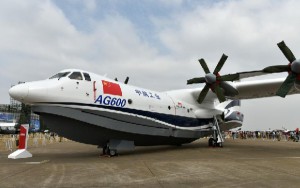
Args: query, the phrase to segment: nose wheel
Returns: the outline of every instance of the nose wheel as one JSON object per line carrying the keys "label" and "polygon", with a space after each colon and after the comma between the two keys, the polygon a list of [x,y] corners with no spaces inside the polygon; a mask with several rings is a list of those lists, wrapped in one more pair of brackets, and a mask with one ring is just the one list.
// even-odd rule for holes
{"label": "nose wheel", "polygon": [[213,138],[209,138],[208,142],[208,146],[211,147],[223,147],[223,143],[221,142],[218,143],[218,140]]}
{"label": "nose wheel", "polygon": [[215,142],[214,138],[209,138],[208,142],[208,146],[211,147],[215,147],[216,141]]}
{"label": "nose wheel", "polygon": [[216,117],[214,116],[213,126],[212,131],[213,129],[213,134],[212,136],[214,137],[209,138],[208,142],[208,146],[211,147],[223,147],[223,144],[224,140],[221,132],[219,126],[218,122]]}

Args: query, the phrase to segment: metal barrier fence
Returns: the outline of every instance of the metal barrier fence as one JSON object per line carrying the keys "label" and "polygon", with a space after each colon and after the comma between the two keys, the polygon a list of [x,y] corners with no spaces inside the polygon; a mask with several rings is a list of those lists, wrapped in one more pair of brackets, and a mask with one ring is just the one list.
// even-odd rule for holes
{"label": "metal barrier fence", "polygon": [[[47,144],[52,144],[61,142],[65,142],[68,141],[68,140],[64,138],[57,135],[53,135],[49,133],[30,133],[29,136],[28,144],[28,148],[41,147],[49,145]],[[0,134],[0,151],[12,151],[17,149],[18,139],[19,135],[6,135]]]}

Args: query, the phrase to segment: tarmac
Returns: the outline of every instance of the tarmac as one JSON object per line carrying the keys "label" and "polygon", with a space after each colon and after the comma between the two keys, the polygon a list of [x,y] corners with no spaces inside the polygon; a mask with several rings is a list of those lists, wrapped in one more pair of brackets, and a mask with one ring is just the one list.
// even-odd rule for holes
{"label": "tarmac", "polygon": [[50,188],[61,187],[65,188],[80,187],[170,187],[249,187],[300,187],[300,143],[288,141],[256,140],[235,140],[227,139],[224,144],[224,148],[212,148],[207,146],[207,139],[201,139],[190,144],[177,146],[136,147],[135,151],[123,152],[117,157],[100,157],[100,150],[95,146],[82,144],[70,141],[43,146],[28,148],[34,157],[27,159],[7,159],[9,151],[0,151],[0,188],[7,188],[5,187],[13,188],[17,187],[28,188],[38,187],[41,188]]}

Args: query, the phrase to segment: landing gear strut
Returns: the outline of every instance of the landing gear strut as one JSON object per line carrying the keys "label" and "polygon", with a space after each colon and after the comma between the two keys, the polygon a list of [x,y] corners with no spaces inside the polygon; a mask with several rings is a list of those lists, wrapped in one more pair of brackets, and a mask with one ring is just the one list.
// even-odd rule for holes
{"label": "landing gear strut", "polygon": [[210,147],[214,147],[218,146],[219,147],[223,147],[223,144],[224,140],[221,132],[219,126],[218,122],[216,117],[214,117],[213,126],[213,137],[209,138],[208,143],[208,144]]}
{"label": "landing gear strut", "polygon": [[209,138],[208,142],[208,146],[211,147],[223,147],[223,142],[218,142],[218,140],[216,140],[213,138]]}

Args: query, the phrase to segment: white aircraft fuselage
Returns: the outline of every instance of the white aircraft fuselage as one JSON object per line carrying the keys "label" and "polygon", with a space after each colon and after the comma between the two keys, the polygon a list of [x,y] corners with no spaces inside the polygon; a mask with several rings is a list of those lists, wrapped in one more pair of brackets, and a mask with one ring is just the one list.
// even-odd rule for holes
{"label": "white aircraft fuselage", "polygon": [[[288,65],[277,65],[269,66],[261,70],[241,72],[223,75],[219,73],[228,57],[224,53],[212,73],[203,58],[198,60],[205,73],[203,77],[197,77],[187,80],[187,84],[205,84],[203,88],[195,89],[186,89],[174,91],[158,92],[147,89],[131,86],[86,71],[71,69],[62,71],[46,80],[25,83],[14,86],[9,91],[11,97],[24,103],[32,105],[33,111],[39,115],[48,128],[62,136],[79,142],[97,145],[103,148],[103,154],[115,155],[118,150],[131,148],[142,145],[179,145],[191,142],[199,138],[213,134],[209,141],[210,146],[222,146],[223,141],[221,131],[227,130],[241,126],[243,121],[243,114],[239,111],[241,99],[251,99],[276,96],[285,97],[289,95],[300,93],[300,60],[295,58],[291,50],[286,45],[282,40],[277,45],[288,61]],[[288,72],[287,78],[247,81],[241,81],[241,79],[283,72]]]}
{"label": "white aircraft fuselage", "polygon": [[64,70],[49,79],[38,81],[22,83],[13,87],[8,91],[11,97],[24,103],[32,105],[33,112],[39,114],[42,120],[50,130],[55,132],[62,136],[72,140],[88,144],[96,145],[103,147],[111,140],[122,140],[133,141],[135,146],[148,145],[178,145],[191,142],[201,137],[207,136],[212,133],[212,123],[214,115],[223,115],[221,129],[225,130],[241,126],[243,119],[243,115],[238,111],[240,106],[239,100],[230,100],[220,104],[215,101],[216,98],[211,91],[201,105],[195,101],[195,95],[199,94],[202,89],[188,89],[165,92],[159,92],[128,85],[110,79],[106,77],[85,71],[73,69],[68,70]]}

